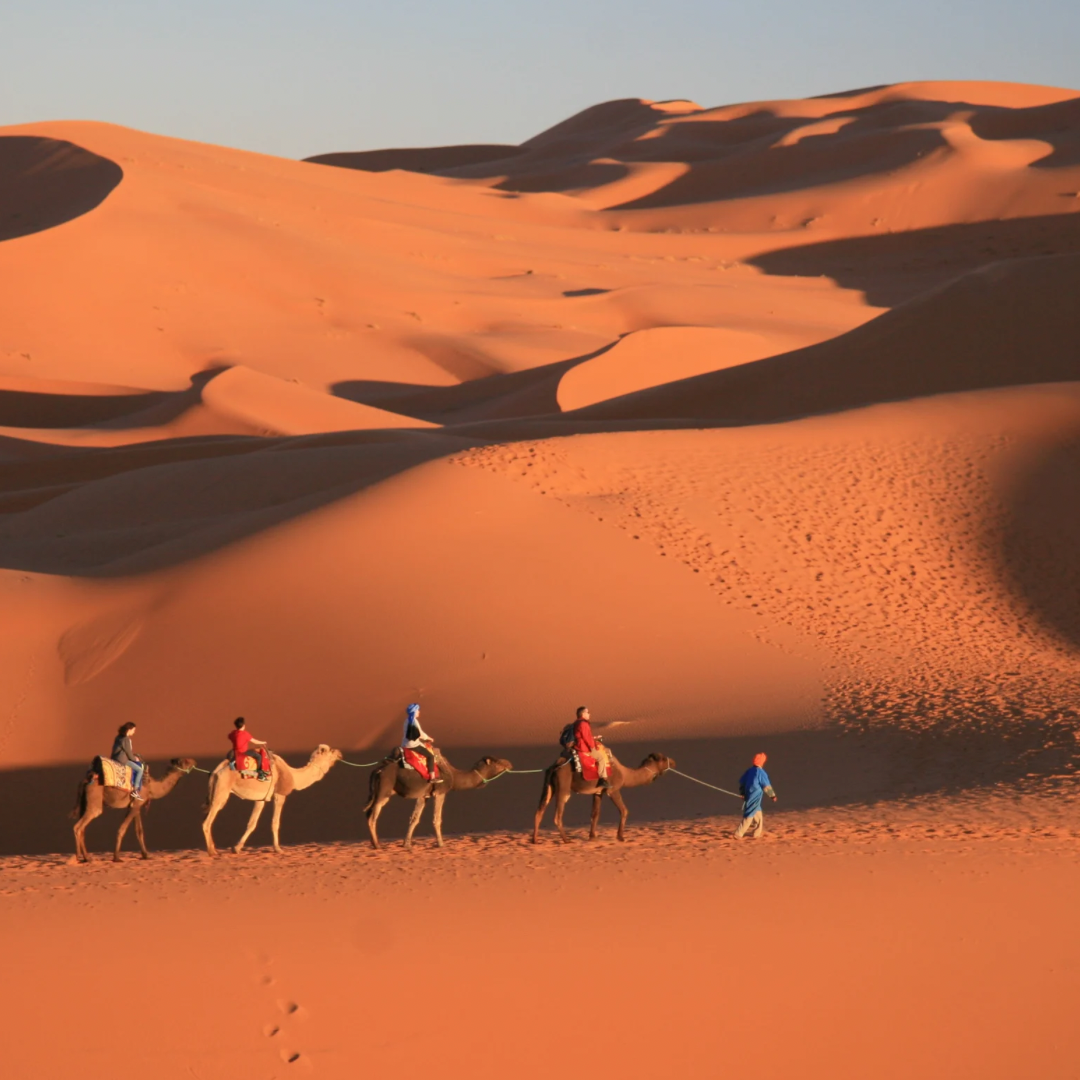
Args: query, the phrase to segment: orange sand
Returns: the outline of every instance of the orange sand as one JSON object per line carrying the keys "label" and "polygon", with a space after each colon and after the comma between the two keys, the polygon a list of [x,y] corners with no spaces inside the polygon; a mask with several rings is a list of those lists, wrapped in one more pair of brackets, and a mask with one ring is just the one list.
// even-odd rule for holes
{"label": "orange sand", "polygon": [[[852,819],[818,847],[814,825],[836,794],[823,782],[742,865],[709,824],[645,825],[627,849],[530,851],[498,833],[405,863],[344,844],[214,865],[177,853],[145,867],[83,869],[33,855],[2,865],[3,953],[21,974],[0,1003],[17,1030],[64,1029],[64,1039],[6,1049],[17,1076],[105,1074],[85,1051],[116,1019],[111,1001],[38,1015],[58,963],[81,997],[101,969],[87,941],[111,942],[127,918],[155,971],[175,967],[160,993],[138,994],[131,1023],[154,1048],[183,1047],[163,1076],[343,1075],[391,1069],[400,1025],[426,1028],[460,1075],[541,1075],[553,1054],[591,1053],[558,1039],[576,999],[597,1022],[595,1061],[629,1075],[722,1076],[754,1053],[798,1076],[1070,1075],[1078,937],[1065,902],[1074,889],[1075,822],[1064,809],[1054,841],[1035,841],[1049,794],[1016,794],[1021,779],[1072,785],[1080,728],[1080,491],[1080,98],[1076,91],[992,83],[912,83],[814,99],[722,106],[631,100],[600,104],[522,144],[338,153],[299,163],[84,122],[0,128],[0,765],[10,782],[66,791],[123,719],[138,721],[137,746],[155,762],[185,752],[215,762],[235,714],[276,747],[305,753],[324,740],[368,761],[390,742],[409,699],[447,747],[503,747],[537,765],[575,705],[587,701],[614,744],[697,740],[700,773],[713,746],[747,735],[772,748],[819,731],[838,737],[830,759],[855,772],[866,738],[902,740],[853,801]],[[462,991],[420,971],[401,919],[412,902],[441,944],[436,967],[469,968]],[[900,774],[921,777],[939,769],[921,791],[967,792],[957,834],[921,839],[942,813],[933,797],[902,810]],[[258,940],[239,975],[222,948],[237,902]],[[64,850],[8,813],[3,852]],[[360,838],[364,773],[335,806],[344,841]],[[477,809],[483,829],[526,829],[535,786],[507,819]],[[789,784],[808,782],[809,762],[777,760]],[[198,814],[178,797],[152,818]],[[709,775],[731,787],[742,756]],[[101,851],[111,828],[98,821],[88,836]]]}

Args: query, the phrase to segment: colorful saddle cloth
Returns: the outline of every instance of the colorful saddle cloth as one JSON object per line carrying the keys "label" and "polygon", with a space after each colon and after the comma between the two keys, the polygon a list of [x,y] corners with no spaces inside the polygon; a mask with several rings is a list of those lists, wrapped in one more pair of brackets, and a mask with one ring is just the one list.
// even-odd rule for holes
{"label": "colorful saddle cloth", "polygon": [[[575,750],[571,751],[575,769],[581,774],[583,780],[594,783],[600,779],[600,772],[597,759],[591,753],[580,753]],[[604,755],[604,762],[609,768],[611,763],[611,753],[604,746],[599,746],[596,751],[596,755]]]}
{"label": "colorful saddle cloth", "polygon": [[[260,758],[256,755],[245,753],[242,761],[238,763],[235,759],[230,757],[229,762],[229,767],[240,772],[241,777],[247,779],[259,779]],[[270,778],[268,775],[262,782],[269,782]]]}
{"label": "colorful saddle cloth", "polygon": [[435,767],[435,773],[434,777],[429,774],[426,760],[424,756],[411,749],[403,749],[403,758],[405,767],[414,769],[423,779],[427,780],[438,779],[439,775],[439,770],[437,764]]}
{"label": "colorful saddle cloth", "polygon": [[132,769],[127,765],[123,765],[110,758],[104,757],[95,758],[94,771],[99,774],[103,786],[115,788],[128,792],[132,791]]}

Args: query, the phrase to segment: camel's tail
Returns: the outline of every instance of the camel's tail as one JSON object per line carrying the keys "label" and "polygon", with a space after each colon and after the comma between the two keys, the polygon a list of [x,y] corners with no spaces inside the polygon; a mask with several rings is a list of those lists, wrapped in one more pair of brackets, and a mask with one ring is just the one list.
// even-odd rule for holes
{"label": "camel's tail", "polygon": [[89,781],[85,777],[78,786],[75,806],[69,813],[69,817],[74,820],[79,820],[84,814],[86,810],[86,789]]}
{"label": "camel's tail", "polygon": [[69,817],[75,820],[80,819],[86,811],[87,801],[86,790],[89,784],[96,781],[100,782],[99,771],[101,767],[99,757],[95,759],[78,785],[75,807],[69,812]]}
{"label": "camel's tail", "polygon": [[553,793],[554,778],[556,766],[549,766],[545,771],[538,809],[543,810],[547,805]]}
{"label": "camel's tail", "polygon": [[363,809],[364,813],[368,813],[374,805],[376,800],[382,773],[384,766],[380,764],[379,766],[373,769],[369,777],[369,798]]}
{"label": "camel's tail", "polygon": [[216,770],[209,777],[207,796],[202,806],[204,814],[208,813],[211,807],[218,782],[218,778]]}

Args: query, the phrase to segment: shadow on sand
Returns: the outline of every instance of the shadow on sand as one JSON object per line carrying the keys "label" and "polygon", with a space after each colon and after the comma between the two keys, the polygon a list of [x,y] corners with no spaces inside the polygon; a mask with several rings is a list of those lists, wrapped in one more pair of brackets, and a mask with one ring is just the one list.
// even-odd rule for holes
{"label": "shadow on sand", "polygon": [[1008,507],[1000,553],[1002,574],[1035,615],[1064,640],[1072,650],[1080,648],[1080,432],[1072,438],[1047,450],[1015,484]]}
{"label": "shadow on sand", "polygon": [[123,171],[118,164],[69,142],[36,136],[2,136],[0,140],[0,242],[50,229],[79,217],[100,205],[123,178]]}
{"label": "shadow on sand", "polygon": [[[1080,252],[1080,212],[959,224],[786,247],[747,260],[766,273],[780,276],[830,277],[843,287],[863,291],[871,305],[893,307],[964,274],[996,261]],[[1075,192],[1062,190],[1062,198],[1075,202]]]}

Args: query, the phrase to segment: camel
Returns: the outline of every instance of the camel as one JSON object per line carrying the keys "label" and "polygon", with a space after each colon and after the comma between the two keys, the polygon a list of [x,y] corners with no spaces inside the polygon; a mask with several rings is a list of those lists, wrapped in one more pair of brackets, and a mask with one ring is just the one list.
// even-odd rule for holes
{"label": "camel", "polygon": [[79,785],[76,805],[70,816],[77,819],[74,828],[77,860],[83,864],[89,861],[85,840],[85,832],[89,823],[103,813],[105,808],[127,810],[127,814],[120,824],[116,838],[113,857],[118,863],[123,839],[133,821],[143,860],[149,858],[144,835],[142,816],[153,800],[162,798],[169,794],[182,777],[190,773],[197,763],[191,758],[172,759],[166,777],[159,781],[153,779],[147,769],[142,787],[143,801],[133,801],[131,793],[119,788],[103,787],[100,775],[92,770]]}
{"label": "camel", "polygon": [[245,778],[237,771],[231,768],[228,760],[222,761],[210,776],[203,831],[209,856],[218,854],[212,838],[213,822],[231,795],[254,803],[247,827],[233,851],[239,855],[256,826],[265,805],[272,799],[274,804],[272,823],[273,848],[275,852],[282,853],[279,841],[280,820],[285,799],[292,792],[302,790],[323,779],[334,764],[342,758],[342,752],[321,743],[312,754],[307,764],[297,769],[293,768],[278,755],[271,753],[271,779],[267,781]]}
{"label": "camel", "polygon": [[538,843],[541,823],[546,809],[554,794],[556,802],[554,821],[563,842],[570,841],[563,824],[564,809],[572,794],[593,795],[593,801],[589,839],[595,840],[602,798],[606,794],[618,810],[620,815],[617,837],[621,842],[625,839],[624,832],[628,811],[621,794],[622,789],[643,786],[654,781],[667,770],[675,767],[675,761],[660,753],[650,753],[638,769],[629,769],[618,761],[609,749],[608,787],[602,789],[597,781],[587,781],[573,767],[572,762],[555,763],[544,772],[544,784],[538,809],[535,815],[532,842]]}
{"label": "camel", "polygon": [[425,780],[414,770],[404,768],[394,756],[388,757],[371,773],[368,804],[364,807],[373,847],[379,850],[380,844],[377,833],[378,817],[393,794],[417,801],[410,819],[404,844],[406,849],[411,849],[413,835],[420,821],[426,800],[431,795],[434,800],[433,823],[438,847],[443,847],[442,824],[443,806],[449,791],[475,790],[505,772],[512,770],[510,761],[484,756],[469,770],[458,770],[436,749],[436,760],[443,783],[437,784]]}

